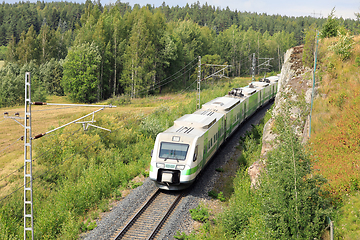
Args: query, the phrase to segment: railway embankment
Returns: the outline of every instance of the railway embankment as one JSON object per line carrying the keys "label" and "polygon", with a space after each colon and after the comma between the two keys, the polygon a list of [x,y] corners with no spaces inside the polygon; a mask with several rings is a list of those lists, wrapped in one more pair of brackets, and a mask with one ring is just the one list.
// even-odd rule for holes
{"label": "railway embankment", "polygon": [[[306,142],[309,137],[309,118],[312,88],[312,71],[314,70],[303,66],[302,60],[303,48],[303,44],[290,49],[285,53],[284,62],[281,72],[278,86],[278,90],[272,112],[272,117],[265,123],[263,131],[262,146],[261,155],[259,160],[254,162],[249,168],[248,172],[251,179],[251,186],[256,187],[259,175],[266,163],[267,153],[275,148],[277,144],[277,139],[278,135],[275,129],[275,117],[284,112],[285,105],[289,106],[289,117],[297,135],[302,138],[302,142]],[[316,96],[316,88],[314,97]]]}

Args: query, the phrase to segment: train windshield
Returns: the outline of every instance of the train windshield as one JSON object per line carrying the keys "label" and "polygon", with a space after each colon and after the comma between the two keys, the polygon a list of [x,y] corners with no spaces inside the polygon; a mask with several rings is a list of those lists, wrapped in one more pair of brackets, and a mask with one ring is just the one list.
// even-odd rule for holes
{"label": "train windshield", "polygon": [[188,144],[172,143],[166,142],[162,142],[160,148],[159,158],[171,159],[180,160],[185,160],[189,146]]}

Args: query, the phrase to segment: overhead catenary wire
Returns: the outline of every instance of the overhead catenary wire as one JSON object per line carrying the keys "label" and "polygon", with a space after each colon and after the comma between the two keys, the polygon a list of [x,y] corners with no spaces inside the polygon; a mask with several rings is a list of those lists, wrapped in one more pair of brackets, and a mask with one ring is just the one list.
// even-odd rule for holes
{"label": "overhead catenary wire", "polygon": [[189,68],[184,72],[182,72],[182,74],[175,77],[168,81],[167,80],[183,70],[193,62],[198,59],[195,59],[192,61],[184,67],[177,72],[163,80],[157,83],[156,83],[148,88],[149,89],[144,89],[138,92],[140,93],[137,94],[141,94],[146,92],[150,90],[154,90],[159,88],[167,84],[176,80],[182,76],[186,74],[190,71],[195,67],[197,66],[197,63],[192,66]]}
{"label": "overhead catenary wire", "polygon": [[0,150],[0,154],[1,153],[10,147],[18,142],[18,141],[23,139],[23,136],[20,137],[16,140],[14,140],[16,141],[10,144],[6,147]]}
{"label": "overhead catenary wire", "polygon": [[196,83],[197,83],[197,80],[194,80],[192,84],[191,84],[180,92],[178,93],[181,94],[186,91],[192,86]]}
{"label": "overhead catenary wire", "polygon": [[[193,60],[186,65],[181,69],[179,70],[175,73],[159,82],[154,85],[156,85],[164,82],[171,78],[180,72],[185,69],[191,64],[198,59],[196,58],[193,59]],[[179,76],[181,76],[185,73],[183,73]]]}

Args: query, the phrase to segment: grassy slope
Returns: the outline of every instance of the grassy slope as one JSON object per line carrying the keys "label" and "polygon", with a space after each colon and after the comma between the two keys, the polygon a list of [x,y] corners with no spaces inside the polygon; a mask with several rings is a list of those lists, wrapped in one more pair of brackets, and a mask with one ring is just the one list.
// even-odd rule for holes
{"label": "grassy slope", "polygon": [[[338,209],[337,216],[333,219],[335,227],[335,237],[341,239],[360,239],[360,233],[360,126],[360,36],[354,37],[355,43],[351,58],[343,62],[332,52],[327,49],[331,43],[337,41],[336,39],[326,39],[322,41],[319,55],[320,63],[320,69],[317,73],[318,78],[322,79],[318,83],[319,89],[320,97],[315,100],[312,117],[312,130],[311,139],[309,143],[315,166],[319,173],[329,180],[327,188],[334,197],[338,199],[335,205]],[[189,239],[202,239],[206,236],[210,236],[209,239],[224,238],[224,234],[230,229],[223,229],[223,225],[229,225],[229,222],[224,222],[220,216],[216,221],[216,225],[210,228],[208,223],[203,225],[197,232],[190,235]],[[247,174],[240,172],[234,181],[234,187],[245,185],[245,193],[249,187]],[[263,217],[253,215],[250,220],[255,222]],[[264,229],[255,229],[254,234],[261,232]],[[235,208],[241,210],[241,204]],[[325,230],[323,237],[327,239]],[[251,229],[246,231],[252,233]],[[226,210],[231,213],[231,209]]]}
{"label": "grassy slope", "polygon": [[320,50],[321,55],[321,70],[317,73],[321,77],[319,91],[321,97],[317,98],[314,102],[313,118],[312,125],[312,134],[310,144],[314,157],[315,166],[322,175],[327,178],[329,182],[328,189],[333,196],[338,199],[340,205],[339,214],[335,221],[335,231],[336,235],[344,239],[358,239],[360,235],[360,197],[359,193],[360,181],[360,36],[354,37],[355,43],[351,58],[345,61],[341,61],[332,51],[327,51],[327,47],[338,39],[328,39],[322,42]]}
{"label": "grassy slope", "polygon": [[3,67],[3,66],[5,62],[6,61],[0,60],[0,68]]}
{"label": "grassy slope", "polygon": [[323,72],[319,73],[321,77],[321,81],[319,89],[320,97],[314,101],[314,106],[312,126],[312,135],[311,144],[316,157],[316,168],[318,168],[321,174],[329,180],[330,186],[329,190],[334,194],[343,194],[349,192],[356,187],[356,184],[360,183],[360,141],[360,64],[355,61],[360,58],[360,36],[355,38],[355,43],[352,57],[346,61],[342,61],[330,51],[326,51],[326,47],[335,39],[324,41],[320,51],[326,53],[322,58],[321,68]]}

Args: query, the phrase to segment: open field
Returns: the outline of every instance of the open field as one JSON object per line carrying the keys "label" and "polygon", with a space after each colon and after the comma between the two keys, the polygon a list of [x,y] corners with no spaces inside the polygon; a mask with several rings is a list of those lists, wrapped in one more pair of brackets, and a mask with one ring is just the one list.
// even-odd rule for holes
{"label": "open field", "polygon": [[[10,191],[11,187],[21,184],[21,181],[16,181],[23,177],[23,169],[12,175],[8,181],[2,181],[3,178],[12,173],[23,166],[24,158],[24,148],[23,142],[19,138],[24,135],[24,128],[12,119],[5,118],[3,114],[8,111],[9,116],[14,116],[15,113],[19,113],[22,118],[25,113],[24,106],[8,108],[0,108],[0,164],[0,187],[2,190],[0,196],[4,195]],[[54,128],[60,126],[99,109],[99,107],[80,107],[58,106],[31,106],[32,122],[32,137],[38,134],[47,132],[50,128]],[[130,114],[133,113],[140,113],[147,114],[152,111],[154,107],[174,98],[170,95],[165,97],[147,98],[146,101],[138,99],[133,100],[131,105],[123,106],[119,106],[116,108],[107,108],[99,112],[95,115],[95,119],[100,118],[104,115],[110,115],[116,113]],[[65,97],[59,97],[55,96],[50,98],[48,102],[57,103],[69,103]],[[33,150],[36,145],[37,141],[41,141],[41,139],[37,139],[33,141]],[[33,159],[36,159],[35,150],[33,152]],[[19,120],[19,122],[24,125],[24,119]],[[49,136],[57,133],[55,132],[45,136]],[[141,106],[144,102],[148,106]],[[85,120],[91,120],[90,116]]]}
{"label": "open field", "polygon": [[3,67],[3,66],[5,62],[2,60],[0,60],[0,68]]}

